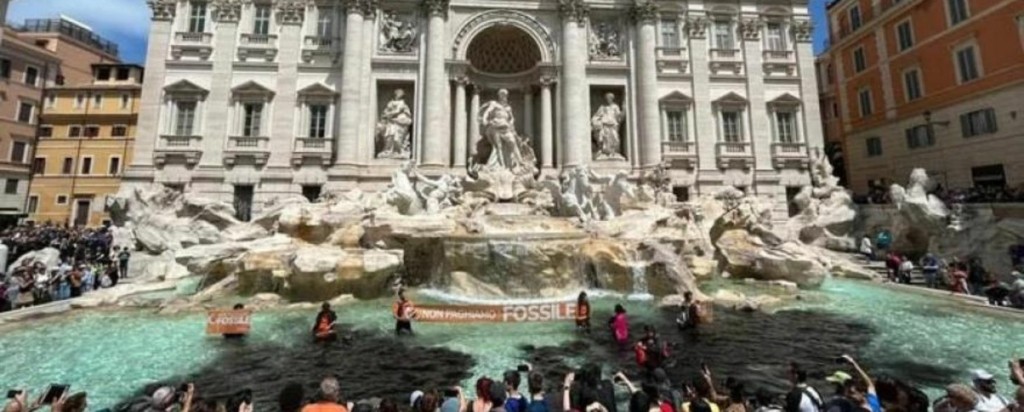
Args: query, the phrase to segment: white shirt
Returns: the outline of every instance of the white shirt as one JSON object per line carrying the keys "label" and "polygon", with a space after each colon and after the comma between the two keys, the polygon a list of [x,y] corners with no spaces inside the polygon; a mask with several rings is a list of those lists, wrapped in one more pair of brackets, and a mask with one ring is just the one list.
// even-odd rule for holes
{"label": "white shirt", "polygon": [[[805,384],[801,384],[796,387],[802,392],[801,400],[799,406],[800,412],[820,412],[818,405],[823,404],[821,395],[818,393],[816,389]],[[812,395],[815,399],[811,399]]]}
{"label": "white shirt", "polygon": [[907,260],[902,263],[901,262],[900,269],[902,271],[908,271],[906,272],[912,271],[914,267],[913,263],[908,260]]}
{"label": "white shirt", "polygon": [[986,396],[979,391],[975,390],[978,400],[977,404],[974,407],[975,410],[981,412],[999,412],[1006,408],[1011,403],[1004,397],[997,393]]}

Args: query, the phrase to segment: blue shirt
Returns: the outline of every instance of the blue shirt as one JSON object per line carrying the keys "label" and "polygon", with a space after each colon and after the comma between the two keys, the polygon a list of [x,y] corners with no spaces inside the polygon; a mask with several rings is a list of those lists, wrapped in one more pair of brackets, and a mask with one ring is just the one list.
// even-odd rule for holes
{"label": "blue shirt", "polygon": [[871,412],[882,412],[882,408],[877,394],[873,393],[869,393],[865,396],[871,409]]}

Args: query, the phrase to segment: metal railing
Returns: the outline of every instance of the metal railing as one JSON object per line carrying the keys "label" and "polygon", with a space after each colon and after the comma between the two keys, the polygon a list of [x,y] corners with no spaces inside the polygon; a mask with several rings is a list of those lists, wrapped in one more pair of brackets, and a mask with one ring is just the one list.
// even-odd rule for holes
{"label": "metal railing", "polygon": [[241,35],[241,44],[245,45],[254,46],[270,46],[274,44],[277,40],[277,36],[272,34],[257,34],[247,33]]}
{"label": "metal railing", "polygon": [[118,45],[111,41],[107,40],[88,29],[78,24],[61,18],[55,19],[29,19],[25,20],[24,24],[14,29],[21,32],[48,33],[59,33],[65,35],[99,49],[109,54],[116,56],[118,55]]}

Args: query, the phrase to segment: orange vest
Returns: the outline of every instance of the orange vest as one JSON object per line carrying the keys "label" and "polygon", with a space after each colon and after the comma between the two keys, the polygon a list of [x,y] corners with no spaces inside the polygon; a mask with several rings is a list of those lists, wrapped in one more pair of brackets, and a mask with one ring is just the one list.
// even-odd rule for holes
{"label": "orange vest", "polygon": [[578,305],[576,309],[576,320],[584,320],[589,318],[590,307],[589,303],[585,303],[581,305]]}

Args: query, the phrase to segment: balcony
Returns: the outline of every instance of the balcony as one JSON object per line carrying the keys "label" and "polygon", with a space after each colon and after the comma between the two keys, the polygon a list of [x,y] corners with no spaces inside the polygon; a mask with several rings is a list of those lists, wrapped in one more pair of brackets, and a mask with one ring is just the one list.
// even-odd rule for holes
{"label": "balcony", "polygon": [[204,32],[176,32],[173,43],[171,47],[171,55],[174,60],[181,60],[183,58],[202,60],[208,60],[213,51],[212,42],[212,33]]}
{"label": "balcony", "polygon": [[294,145],[291,159],[294,166],[300,166],[308,159],[318,160],[324,167],[330,166],[333,153],[333,138],[314,138],[306,137],[304,138],[296,138]]}
{"label": "balcony", "polygon": [[754,159],[750,142],[718,142],[716,145],[717,164],[720,169],[734,168],[751,169],[754,165]]}
{"label": "balcony", "polygon": [[273,34],[256,34],[246,33],[241,35],[238,50],[238,60],[244,62],[250,60],[259,60],[267,62],[273,62],[278,52],[277,41],[277,35]]}
{"label": "balcony", "polygon": [[712,74],[735,75],[737,76],[742,74],[743,66],[743,55],[741,50],[735,49],[720,49],[715,48],[709,49],[710,59],[709,67]]}
{"label": "balcony", "polygon": [[687,73],[688,67],[688,52],[686,48],[680,47],[656,47],[657,65],[659,73],[674,73],[683,74]]}
{"label": "balcony", "polygon": [[186,165],[193,166],[197,164],[203,152],[200,147],[201,137],[196,135],[161,135],[154,151],[154,163],[161,166],[169,162],[167,160],[179,159],[183,160]]}
{"label": "balcony", "polygon": [[771,77],[789,77],[797,75],[797,66],[794,53],[790,50],[763,50],[763,62],[765,75]]}
{"label": "balcony", "polygon": [[697,162],[696,143],[691,141],[662,141],[663,159],[671,163],[673,167],[677,167],[687,169],[692,169],[696,167]]}
{"label": "balcony", "polygon": [[788,168],[797,168],[806,169],[809,165],[809,157],[806,150],[806,144],[801,142],[776,142],[771,144],[771,150],[773,166],[777,169]]}
{"label": "balcony", "polygon": [[251,158],[256,165],[265,165],[269,157],[269,137],[259,136],[229,136],[227,147],[224,151],[224,165],[231,166],[237,163],[238,158]]}
{"label": "balcony", "polygon": [[313,62],[318,56],[329,56],[333,57],[336,51],[335,48],[335,39],[329,37],[313,36],[306,36],[304,39],[302,51],[302,60],[307,63]]}

